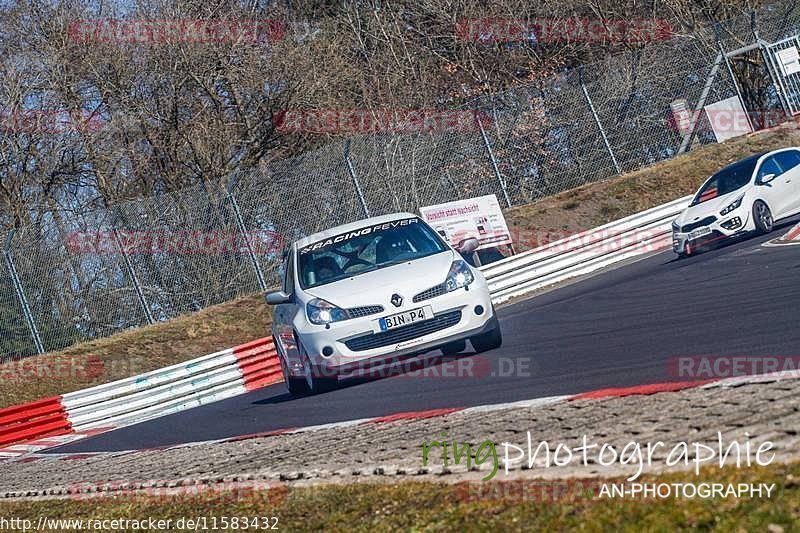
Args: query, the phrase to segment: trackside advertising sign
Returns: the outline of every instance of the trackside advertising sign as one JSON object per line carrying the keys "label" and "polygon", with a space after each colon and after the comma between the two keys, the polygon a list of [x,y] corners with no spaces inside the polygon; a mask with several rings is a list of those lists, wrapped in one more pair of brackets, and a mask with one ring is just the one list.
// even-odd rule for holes
{"label": "trackside advertising sign", "polygon": [[420,212],[424,220],[452,245],[456,246],[466,238],[475,237],[480,242],[479,250],[512,243],[512,238],[496,195],[488,195],[480,197],[450,202],[431,206],[421,207]]}

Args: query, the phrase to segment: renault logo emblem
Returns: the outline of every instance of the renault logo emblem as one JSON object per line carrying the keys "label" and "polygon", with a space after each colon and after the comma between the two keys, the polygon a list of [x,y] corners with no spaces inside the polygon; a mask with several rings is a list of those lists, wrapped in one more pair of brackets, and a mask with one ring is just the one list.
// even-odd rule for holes
{"label": "renault logo emblem", "polygon": [[391,298],[391,302],[394,306],[399,307],[403,304],[403,298],[401,295],[397,294],[393,294]]}

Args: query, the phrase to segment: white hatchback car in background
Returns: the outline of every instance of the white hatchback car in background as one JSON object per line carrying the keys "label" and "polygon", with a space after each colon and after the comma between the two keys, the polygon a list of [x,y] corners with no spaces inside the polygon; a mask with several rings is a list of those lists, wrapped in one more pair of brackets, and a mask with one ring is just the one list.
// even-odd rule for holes
{"label": "white hatchback car in background", "polygon": [[674,252],[683,257],[693,254],[700,245],[752,231],[767,233],[773,229],[774,221],[800,213],[800,148],[787,148],[754,155],[727,166],[713,175],[700,187],[687,209],[682,212],[672,224]]}
{"label": "white hatchback car in background", "polygon": [[341,226],[301,239],[292,245],[285,260],[283,290],[266,294],[267,303],[275,306],[272,331],[287,386],[292,393],[316,393],[335,386],[339,375],[365,365],[408,354],[419,354],[439,348],[448,355],[465,350],[468,339],[477,353],[499,347],[502,342],[500,327],[494,311],[486,282],[481,272],[465,262],[459,253],[470,253],[478,247],[477,239],[466,239],[457,252],[418,216],[407,213],[372,218]]}

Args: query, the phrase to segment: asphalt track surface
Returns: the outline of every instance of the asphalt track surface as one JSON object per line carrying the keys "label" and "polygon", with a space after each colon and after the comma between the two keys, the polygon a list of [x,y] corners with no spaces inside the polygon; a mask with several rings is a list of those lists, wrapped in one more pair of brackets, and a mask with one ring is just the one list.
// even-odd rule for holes
{"label": "asphalt track surface", "polygon": [[451,361],[447,371],[435,372],[429,365],[427,378],[421,370],[379,379],[351,379],[332,392],[308,397],[291,396],[281,383],[229,399],[121,429],[50,450],[59,453],[129,450],[164,446],[422,410],[481,405],[584,392],[609,387],[621,387],[692,379],[678,374],[672,361],[681,356],[733,356],[798,355],[800,336],[797,317],[800,304],[800,246],[765,248],[761,244],[786,232],[792,223],[781,223],[772,234],[734,242],[681,261],[668,251],[499,309],[504,338],[502,348],[478,356],[468,352],[459,357],[474,359],[471,372],[461,372]]}

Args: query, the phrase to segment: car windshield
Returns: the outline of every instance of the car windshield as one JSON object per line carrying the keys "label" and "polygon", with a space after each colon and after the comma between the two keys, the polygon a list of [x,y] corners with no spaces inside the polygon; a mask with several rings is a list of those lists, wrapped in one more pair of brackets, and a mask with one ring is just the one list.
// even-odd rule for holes
{"label": "car windshield", "polygon": [[729,165],[710,177],[695,196],[691,204],[693,206],[704,202],[727,194],[745,186],[751,179],[758,160],[758,157],[752,157],[742,161]]}
{"label": "car windshield", "polygon": [[327,238],[301,248],[298,253],[298,269],[301,286],[305,289],[315,287],[403,262],[417,259],[449,250],[439,236],[417,217],[412,217],[369,226]]}

